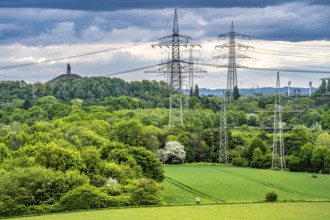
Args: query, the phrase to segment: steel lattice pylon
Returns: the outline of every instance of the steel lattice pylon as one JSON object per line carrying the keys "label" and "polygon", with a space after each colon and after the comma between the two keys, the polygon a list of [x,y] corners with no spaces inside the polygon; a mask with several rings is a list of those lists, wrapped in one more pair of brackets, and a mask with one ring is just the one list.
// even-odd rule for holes
{"label": "steel lattice pylon", "polygon": [[236,86],[237,88],[237,59],[247,59],[251,57],[242,54],[236,53],[236,47],[248,49],[253,47],[251,47],[240,43],[235,43],[235,37],[237,36],[241,36],[244,38],[249,38],[250,36],[238,33],[234,31],[234,25],[232,21],[231,27],[231,31],[228,33],[219,35],[219,38],[222,38],[229,37],[229,43],[224,43],[226,44],[216,46],[216,48],[221,48],[221,49],[225,48],[225,47],[229,49],[229,53],[228,54],[224,54],[217,56],[214,57],[214,59],[228,59],[228,63],[227,84],[227,90],[229,98],[228,100],[230,104],[231,103],[233,102],[233,91]]}
{"label": "steel lattice pylon", "polygon": [[221,109],[220,128],[220,137],[219,156],[219,163],[228,163],[228,153],[229,149],[228,140],[228,136],[227,117],[227,98],[225,93],[223,90],[223,97],[221,105]]}
{"label": "steel lattice pylon", "polygon": [[272,155],[272,168],[278,167],[282,170],[286,168],[285,157],[284,158],[285,152],[284,148],[283,129],[282,117],[281,108],[281,97],[280,82],[279,71],[277,74],[276,92],[275,101],[274,122],[273,144]]}
{"label": "steel lattice pylon", "polygon": [[170,70],[170,85],[171,89],[170,100],[169,125],[170,126],[173,124],[179,124],[183,126],[182,96],[182,73],[188,73],[189,68],[186,64],[190,62],[182,62],[180,55],[180,46],[189,47],[201,46],[199,45],[191,43],[192,38],[189,36],[179,34],[179,27],[178,22],[177,11],[175,8],[173,27],[173,33],[167,36],[160,39],[160,43],[151,46],[167,47],[171,49],[171,58],[169,62],[161,63],[171,68],[162,68],[152,71],[146,71],[149,72],[155,72],[168,73]]}

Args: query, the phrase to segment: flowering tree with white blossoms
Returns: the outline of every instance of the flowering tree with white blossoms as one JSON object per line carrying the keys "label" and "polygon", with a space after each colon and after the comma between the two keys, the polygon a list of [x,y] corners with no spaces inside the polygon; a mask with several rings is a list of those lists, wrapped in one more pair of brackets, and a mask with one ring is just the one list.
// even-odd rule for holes
{"label": "flowering tree with white blossoms", "polygon": [[184,163],[185,157],[186,157],[186,153],[182,144],[177,141],[170,141],[168,142],[167,142],[164,149],[159,149],[157,152],[157,156],[161,162],[166,163],[177,164]]}

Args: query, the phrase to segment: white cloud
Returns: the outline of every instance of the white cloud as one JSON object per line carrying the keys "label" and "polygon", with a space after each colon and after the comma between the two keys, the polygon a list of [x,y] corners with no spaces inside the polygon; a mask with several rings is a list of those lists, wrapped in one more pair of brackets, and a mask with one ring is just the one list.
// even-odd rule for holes
{"label": "white cloud", "polygon": [[[22,79],[30,81],[46,81],[65,72],[66,63],[71,62],[73,72],[83,76],[102,75],[127,70],[158,63],[168,58],[169,49],[152,48],[151,43],[159,38],[170,34],[172,30],[173,10],[146,10],[140,9],[105,12],[80,11],[47,9],[9,9],[1,8],[0,13],[0,35],[7,38],[0,41],[0,80],[15,79]],[[330,33],[326,25],[329,20],[329,6],[312,6],[299,3],[291,3],[282,5],[262,8],[233,8],[181,9],[179,15],[180,33],[190,35],[198,42],[202,44],[202,56],[207,63],[213,63],[212,57],[218,54],[214,50],[215,45],[227,42],[216,40],[218,35],[229,32],[231,21],[235,21],[235,31],[265,39],[263,40],[239,41],[245,44],[256,47],[254,51],[246,52],[240,52],[255,58],[241,63],[252,67],[282,69],[314,69],[327,70],[319,67],[329,67],[327,56],[330,57],[330,44],[328,40],[321,41],[319,35],[324,39],[329,39]],[[238,81],[243,87],[262,86],[275,86],[276,71],[255,71],[238,69]],[[201,77],[195,79],[201,87],[222,88],[226,85],[226,69],[207,68],[210,73],[206,74],[197,74]],[[290,80],[298,86],[306,86],[311,79],[315,86],[319,83],[318,79],[329,75],[323,74],[283,73],[281,75],[283,82]],[[125,47],[123,49],[71,59],[67,59],[17,68],[1,69],[2,67],[62,58],[118,47]],[[125,74],[118,76],[128,80],[151,79],[163,79],[155,74],[139,72]],[[287,40],[302,38],[308,40],[291,43]],[[226,60],[222,60],[219,64],[226,64]],[[275,41],[269,41],[272,37]]]}

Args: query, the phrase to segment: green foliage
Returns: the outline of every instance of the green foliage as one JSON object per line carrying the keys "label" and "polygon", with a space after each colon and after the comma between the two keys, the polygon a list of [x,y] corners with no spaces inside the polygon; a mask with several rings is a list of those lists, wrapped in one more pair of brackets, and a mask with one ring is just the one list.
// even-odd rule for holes
{"label": "green foliage", "polygon": [[232,160],[232,164],[235,166],[242,167],[248,167],[249,165],[249,161],[245,158],[239,157],[237,157]]}
{"label": "green foliage", "polygon": [[277,201],[278,197],[278,195],[276,191],[274,190],[268,190],[266,194],[265,198],[267,202],[273,202]]}
{"label": "green foliage", "polygon": [[[311,160],[315,146],[310,143],[307,143],[301,147],[299,157],[301,170],[306,171],[311,171],[312,163],[311,165]],[[294,169],[294,170],[298,171],[295,169]],[[290,169],[291,171],[291,168]]]}
{"label": "green foliage", "polygon": [[24,214],[27,210],[26,206],[21,204],[18,204],[12,197],[4,195],[0,195],[0,216],[4,217],[9,216],[14,216]]}
{"label": "green foliage", "polygon": [[326,89],[327,85],[326,84],[326,80],[324,79],[323,78],[321,84],[316,92],[318,94],[325,94],[326,93]]}
{"label": "green foliage", "polygon": [[131,119],[133,120],[126,121],[122,121],[116,124],[115,125],[113,129],[113,133],[116,140],[125,144],[132,146],[138,146],[142,144],[143,136],[143,127],[140,121],[135,119]]}
{"label": "green foliage", "polygon": [[64,172],[70,169],[74,169],[83,170],[85,167],[78,151],[73,149],[67,149],[60,147],[53,143],[51,143],[39,149],[36,155],[36,162],[43,166]]}
{"label": "green foliage", "polygon": [[199,97],[199,88],[197,84],[195,85],[194,94],[193,95],[197,97]]}
{"label": "green foliage", "polygon": [[165,203],[161,194],[161,186],[155,181],[150,179],[146,179],[144,178],[138,180],[136,189],[132,192],[132,198],[131,196],[132,204],[137,205],[161,205]]}
{"label": "green foliage", "polygon": [[85,165],[84,169],[84,173],[88,175],[89,176],[100,174],[101,170],[101,162],[102,162],[100,153],[99,152],[95,147],[86,147],[81,153],[81,157]]}
{"label": "green foliage", "polygon": [[294,155],[288,155],[290,156],[286,156],[285,159],[286,163],[286,167],[291,171],[298,172],[296,171],[301,171],[302,167],[301,166],[301,161],[299,157]]}
{"label": "green foliage", "polygon": [[102,146],[99,151],[100,151],[101,156],[101,160],[102,158],[103,160],[109,158],[110,154],[111,151],[115,149],[124,149],[125,147],[126,146],[122,143],[114,141],[108,143],[107,144]]}
{"label": "green foliage", "polygon": [[329,112],[325,112],[322,117],[321,122],[322,127],[323,129],[327,129],[330,130],[330,112],[328,111]]}
{"label": "green foliage", "polygon": [[152,125],[148,125],[148,126],[143,127],[143,137],[144,139],[142,145],[147,149],[153,152],[157,152],[156,151],[160,146],[161,142],[160,144],[159,138],[162,134],[162,130]]}
{"label": "green foliage", "polygon": [[86,209],[99,208],[103,208],[107,207],[110,200],[110,197],[106,194],[102,192],[98,189],[96,187],[87,185],[83,185],[83,186],[78,187],[67,193],[60,199],[60,205],[63,210],[75,210]]}
{"label": "green foliage", "polygon": [[136,98],[131,98],[127,96],[121,96],[119,97],[108,97],[104,100],[103,105],[110,106],[111,106],[111,108],[115,110],[124,109],[134,109],[143,108],[144,106],[143,102],[140,100]]}
{"label": "green foliage", "polygon": [[163,181],[165,177],[162,165],[158,159],[157,158],[155,154],[150,151],[149,151],[142,147],[131,147],[129,150],[130,152],[133,156],[139,166],[141,166],[143,173],[145,177],[153,179],[159,182]]}
{"label": "green foliage", "polygon": [[293,129],[288,136],[284,136],[284,138],[286,154],[290,155],[291,154],[298,156],[300,151],[300,149],[304,144],[308,143],[310,139],[310,135],[305,127],[299,126]]}
{"label": "green foliage", "polygon": [[113,162],[103,162],[101,167],[101,171],[102,175],[106,177],[117,178],[119,179],[120,178],[122,174],[121,173],[121,167],[117,164]]}
{"label": "green foliage", "polygon": [[238,100],[240,96],[239,91],[237,86],[235,86],[233,90],[233,100]]}
{"label": "green foliage", "polygon": [[253,154],[255,150],[255,149],[259,148],[259,149],[261,153],[261,154],[265,154],[266,153],[268,149],[264,142],[259,138],[254,138],[250,144],[247,150],[247,155],[246,153],[247,159],[252,160],[253,158]]}
{"label": "green foliage", "polygon": [[0,164],[3,163],[4,160],[10,156],[10,152],[6,145],[2,143],[0,143]]}
{"label": "green foliage", "polygon": [[326,133],[322,133],[317,137],[316,141],[316,145],[319,146],[324,146],[328,148],[330,151],[330,134]]}
{"label": "green foliage", "polygon": [[325,163],[324,163],[327,157],[329,151],[326,147],[322,146],[314,149],[313,152],[311,159],[311,164],[314,172],[315,171],[323,171],[325,167],[324,168]]}
{"label": "green foliage", "polygon": [[65,174],[59,171],[55,171],[51,170],[41,167],[30,167],[26,168],[15,168],[12,172],[8,172],[1,176],[0,177],[0,194],[4,196],[8,196],[12,198],[17,204],[21,204],[26,206],[33,205],[48,204],[52,204],[59,200],[62,195],[73,188],[88,182],[87,178],[77,173],[70,172]]}

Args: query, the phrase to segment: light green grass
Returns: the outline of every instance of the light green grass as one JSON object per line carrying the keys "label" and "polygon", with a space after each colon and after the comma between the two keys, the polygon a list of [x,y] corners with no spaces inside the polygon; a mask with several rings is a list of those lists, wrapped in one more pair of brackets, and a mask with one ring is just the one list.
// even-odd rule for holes
{"label": "light green grass", "polygon": [[172,220],[176,219],[185,220],[198,220],[239,219],[255,220],[260,219],[265,220],[280,219],[301,220],[308,219],[319,220],[330,219],[330,203],[323,203],[316,202],[312,203],[269,203],[247,204],[232,204],[210,205],[199,205],[187,206],[165,207],[143,208],[114,209],[112,210],[104,210],[80,212],[48,215],[42,216],[32,217],[14,218],[17,220],[86,220],[105,219],[126,220]]}
{"label": "light green grass", "polygon": [[196,197],[200,197],[203,204],[219,202],[231,203],[244,202],[257,202],[264,201],[267,190],[271,189],[275,189],[278,193],[280,201],[330,201],[330,175],[318,175],[318,178],[311,178],[311,173],[298,173],[256,169],[231,167],[232,166],[204,165],[172,165],[170,166],[165,166],[165,171],[167,178],[164,183],[164,198],[168,204],[188,204],[194,203]]}

